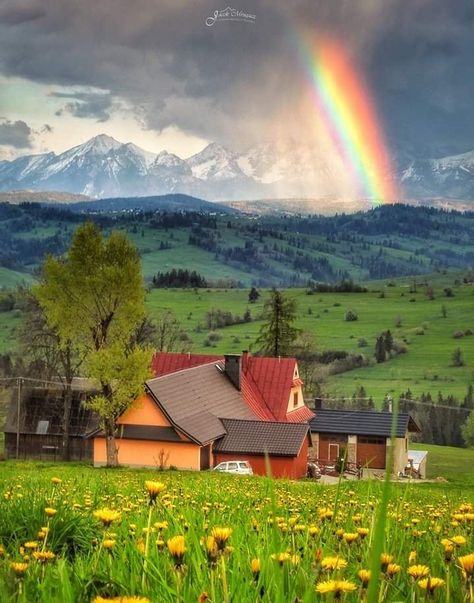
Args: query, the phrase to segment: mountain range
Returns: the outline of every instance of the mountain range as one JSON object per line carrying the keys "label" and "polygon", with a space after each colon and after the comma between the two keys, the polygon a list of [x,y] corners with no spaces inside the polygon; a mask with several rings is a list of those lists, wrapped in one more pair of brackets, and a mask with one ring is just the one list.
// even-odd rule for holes
{"label": "mountain range", "polygon": [[[174,193],[182,193],[214,201],[284,198],[306,198],[319,199],[338,196],[333,188],[339,177],[330,159],[316,148],[290,140],[281,140],[271,143],[262,143],[243,153],[236,153],[216,143],[211,143],[198,153],[184,159],[166,151],[157,154],[146,151],[131,143],[122,143],[109,136],[101,134],[60,154],[50,153],[25,156],[9,161],[0,161],[0,191],[15,191],[21,189],[36,191],[62,191],[96,198],[159,195]],[[404,193],[404,200],[413,199],[428,200],[435,198],[474,200],[474,151],[464,154],[440,158],[405,158],[397,174]]]}

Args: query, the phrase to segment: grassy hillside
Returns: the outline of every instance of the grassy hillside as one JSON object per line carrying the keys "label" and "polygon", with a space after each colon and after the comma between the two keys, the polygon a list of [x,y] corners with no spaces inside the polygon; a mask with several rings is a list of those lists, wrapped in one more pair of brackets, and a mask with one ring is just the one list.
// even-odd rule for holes
{"label": "grassy hillside", "polygon": [[13,288],[19,285],[24,284],[28,285],[32,283],[34,279],[31,275],[25,272],[21,272],[13,270],[0,266],[0,289],[8,290]]}

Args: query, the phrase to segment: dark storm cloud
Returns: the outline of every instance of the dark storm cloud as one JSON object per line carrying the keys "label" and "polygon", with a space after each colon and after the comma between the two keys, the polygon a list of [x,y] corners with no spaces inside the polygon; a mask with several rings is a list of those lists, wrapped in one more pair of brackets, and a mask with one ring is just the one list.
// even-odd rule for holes
{"label": "dark storm cloud", "polygon": [[83,92],[67,93],[54,92],[50,95],[55,98],[72,99],[65,104],[64,108],[59,110],[56,114],[60,115],[65,112],[79,118],[92,118],[100,122],[107,122],[110,118],[110,114],[113,104],[113,99],[111,94],[107,93]]}
{"label": "dark storm cloud", "polygon": [[33,0],[4,0],[0,6],[0,23],[3,23],[12,26],[21,24],[39,19],[45,15],[44,11],[38,3]]}
{"label": "dark storm cloud", "polygon": [[18,149],[29,148],[32,146],[32,129],[23,121],[19,120],[14,122],[4,119],[0,120],[0,145],[13,147]]}
{"label": "dark storm cloud", "polygon": [[[474,120],[470,119],[469,100],[474,96],[474,80],[472,71],[474,3],[469,0],[313,0],[256,0],[231,3],[235,8],[256,15],[256,23],[218,22],[211,27],[205,26],[205,19],[226,5],[215,0],[176,2],[172,0],[82,0],[78,3],[59,0],[27,0],[8,3],[10,18],[0,23],[0,66],[2,73],[53,84],[90,86],[108,90],[113,98],[124,98],[148,127],[158,129],[174,124],[190,132],[234,146],[254,142],[275,116],[287,112],[289,121],[300,119],[291,113],[306,87],[304,72],[298,58],[298,39],[301,31],[327,32],[341,39],[362,66],[375,93],[377,102],[395,139],[400,127],[416,140],[418,127],[431,132],[428,120],[435,120],[433,138],[449,137],[449,126],[463,131],[464,141],[474,140]],[[77,116],[105,119],[113,109],[106,98],[85,99],[76,95],[66,105],[66,110]],[[28,18],[22,23],[20,6]]]}

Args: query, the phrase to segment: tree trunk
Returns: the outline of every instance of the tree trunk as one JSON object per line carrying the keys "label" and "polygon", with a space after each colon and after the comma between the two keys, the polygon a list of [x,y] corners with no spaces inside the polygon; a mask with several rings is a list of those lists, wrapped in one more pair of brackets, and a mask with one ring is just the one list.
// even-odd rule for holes
{"label": "tree trunk", "polygon": [[69,381],[66,385],[64,393],[64,402],[62,426],[62,444],[61,457],[63,461],[68,461],[70,457],[70,422],[72,406],[72,400],[73,394],[71,384]]}
{"label": "tree trunk", "polygon": [[111,419],[107,419],[105,425],[106,449],[107,467],[119,467],[118,456],[118,450],[116,445],[115,430],[115,422]]}

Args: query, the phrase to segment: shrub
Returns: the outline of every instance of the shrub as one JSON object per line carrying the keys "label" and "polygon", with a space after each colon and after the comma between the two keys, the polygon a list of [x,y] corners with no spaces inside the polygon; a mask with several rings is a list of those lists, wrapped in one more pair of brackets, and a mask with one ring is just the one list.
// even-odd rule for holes
{"label": "shrub", "polygon": [[453,352],[452,359],[452,365],[455,367],[459,367],[464,366],[464,361],[461,349],[460,348],[456,348]]}
{"label": "shrub", "polygon": [[464,331],[455,331],[453,334],[453,338],[458,339],[464,337],[465,334]]}
{"label": "shrub", "polygon": [[367,347],[368,345],[368,343],[366,339],[364,338],[359,338],[358,341],[358,347],[360,348]]}
{"label": "shrub", "polygon": [[358,320],[358,315],[355,311],[351,310],[347,310],[349,311],[346,311],[344,319],[349,322]]}

